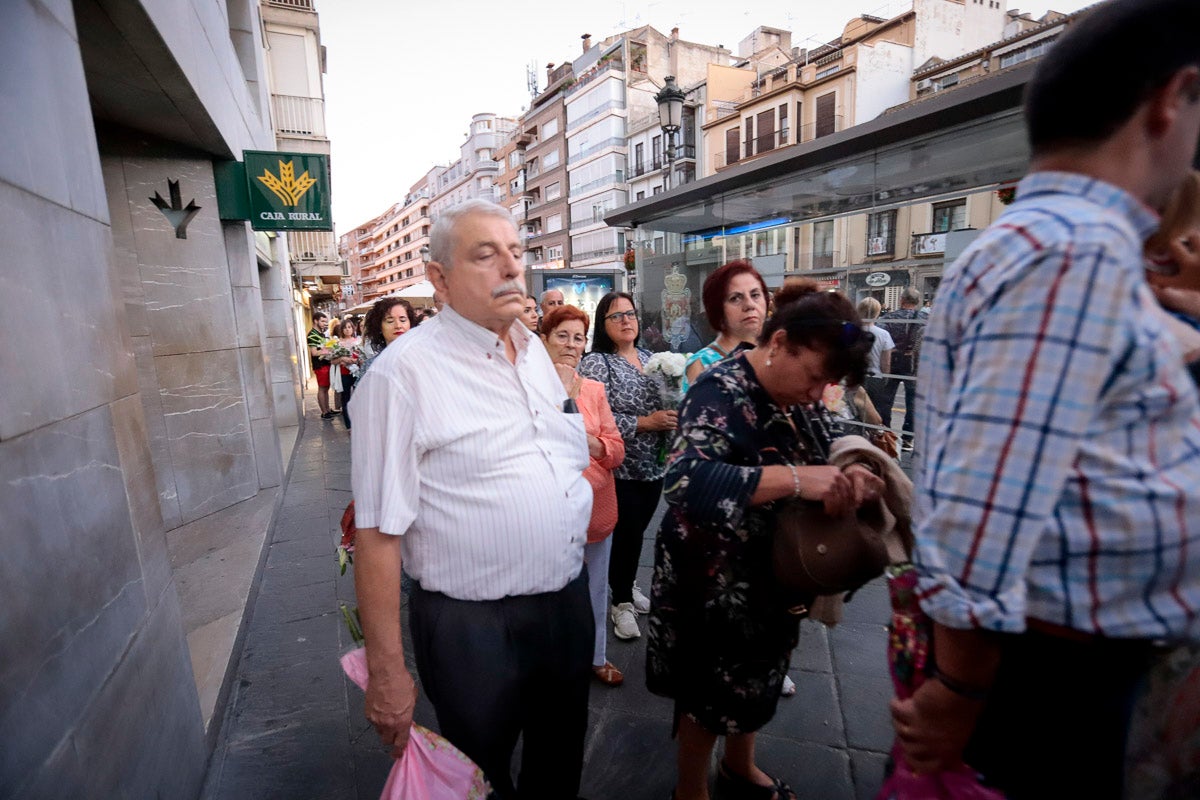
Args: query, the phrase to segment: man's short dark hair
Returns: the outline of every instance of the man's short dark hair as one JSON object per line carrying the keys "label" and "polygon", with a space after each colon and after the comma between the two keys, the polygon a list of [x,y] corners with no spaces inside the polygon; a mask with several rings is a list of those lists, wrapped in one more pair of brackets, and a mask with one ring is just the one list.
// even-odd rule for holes
{"label": "man's short dark hair", "polygon": [[1133,116],[1139,106],[1181,69],[1191,65],[1200,66],[1200,3],[1195,0],[1110,0],[1068,24],[1066,31],[1039,63],[1025,90],[1024,107],[1030,144],[1035,156],[1066,146],[1093,144],[1105,140]]}
{"label": "man's short dark hair", "polygon": [[314,322],[319,319],[328,319],[328,315],[322,311],[315,311],[312,315]]}

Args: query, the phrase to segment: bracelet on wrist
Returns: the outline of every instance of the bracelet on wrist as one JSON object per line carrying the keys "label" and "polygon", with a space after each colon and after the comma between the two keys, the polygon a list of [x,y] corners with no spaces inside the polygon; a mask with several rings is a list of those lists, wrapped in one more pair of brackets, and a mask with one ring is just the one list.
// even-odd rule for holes
{"label": "bracelet on wrist", "polygon": [[793,482],[793,491],[791,497],[793,499],[798,499],[801,495],[801,484],[797,470],[795,465],[788,464],[791,471]]}
{"label": "bracelet on wrist", "polygon": [[970,685],[945,674],[934,664],[932,670],[932,677],[953,693],[970,700],[977,702],[981,702],[987,699],[989,693],[988,689]]}

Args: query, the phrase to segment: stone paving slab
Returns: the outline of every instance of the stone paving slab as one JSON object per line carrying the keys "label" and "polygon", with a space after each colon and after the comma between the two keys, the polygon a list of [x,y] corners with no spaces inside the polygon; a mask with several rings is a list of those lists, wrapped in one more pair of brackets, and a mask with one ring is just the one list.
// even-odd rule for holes
{"label": "stone paving slab", "polygon": [[[341,513],[349,499],[349,438],[339,419],[327,422],[308,411],[254,601],[221,735],[210,764],[203,800],[241,800],[299,798],[376,800],[392,763],[362,711],[363,694],[343,676],[337,658],[353,645],[338,610],[339,602],[354,605],[352,570],[339,576],[335,557]],[[805,621],[789,673],[799,688],[796,697],[781,699],[776,716],[760,733],[758,751],[763,768],[789,782],[802,798],[817,800],[870,800],[880,785],[892,734],[886,707],[892,695],[885,654],[888,601],[882,580],[864,587],[847,607],[843,624],[831,629]],[[626,674],[626,685],[615,689],[594,683],[589,694],[589,723],[581,795],[592,800],[666,800],[674,782],[675,746],[670,736],[672,703],[645,689],[645,638],[620,642],[609,631],[608,656]],[[637,581],[648,589],[653,556],[652,538],[663,510],[660,506],[642,551]],[[420,694],[415,715],[417,723],[438,729],[431,704]]]}

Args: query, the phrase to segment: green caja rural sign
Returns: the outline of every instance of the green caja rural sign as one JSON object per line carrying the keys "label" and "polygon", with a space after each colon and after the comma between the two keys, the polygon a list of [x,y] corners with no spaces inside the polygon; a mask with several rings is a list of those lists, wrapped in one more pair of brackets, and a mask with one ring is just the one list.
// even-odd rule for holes
{"label": "green caja rural sign", "polygon": [[329,171],[327,156],[318,154],[265,151],[243,151],[244,162],[226,162],[216,165],[218,203],[222,219],[248,219],[255,230],[332,230]]}

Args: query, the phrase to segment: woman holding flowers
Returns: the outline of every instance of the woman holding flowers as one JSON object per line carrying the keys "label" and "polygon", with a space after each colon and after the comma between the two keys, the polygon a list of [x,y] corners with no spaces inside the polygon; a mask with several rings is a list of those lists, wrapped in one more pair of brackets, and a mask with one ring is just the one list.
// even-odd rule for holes
{"label": "woman holding flowers", "polygon": [[748,260],[734,260],[718,268],[705,280],[702,290],[702,300],[708,321],[717,334],[715,341],[688,357],[683,386],[684,393],[704,370],[729,357],[735,349],[746,344],[753,345],[760,333],[767,315],[768,291],[765,282]]}
{"label": "woman holding flowers", "polygon": [[635,614],[648,612],[649,602],[634,584],[644,533],[656,509],[661,492],[664,467],[660,458],[665,438],[675,427],[677,419],[673,398],[665,398],[659,382],[643,371],[652,354],[639,346],[639,325],[632,297],[626,293],[610,292],[600,299],[596,312],[597,323],[592,350],[581,361],[579,371],[582,376],[604,384],[609,404],[626,447],[626,460],[614,471],[618,518],[614,529],[608,579],[612,594],[611,616],[616,637],[627,640],[641,636]]}
{"label": "woman holding flowers", "polygon": [[664,495],[670,507],[657,537],[647,653],[647,686],[652,692],[674,699],[678,743],[676,800],[707,800],[710,757],[718,735],[727,737],[716,786],[723,799],[795,800],[788,785],[765,774],[755,763],[755,732],[772,718],[799,634],[800,615],[777,593],[772,564],[773,502],[789,498],[821,502],[829,514],[844,514],[879,493],[883,482],[865,466],[853,465],[844,472],[825,463],[831,436],[817,410],[825,387],[842,379],[861,380],[873,339],[862,328],[854,308],[843,295],[821,292],[812,281],[793,288],[764,326],[755,349],[742,352],[711,368],[690,390],[680,409],[680,426],[666,474]]}
{"label": "woman holding flowers", "polygon": [[348,317],[340,322],[336,330],[337,344],[333,350],[333,365],[338,368],[340,382],[340,401],[342,418],[347,430],[351,430],[351,424],[348,406],[357,377],[364,360],[357,325],[352,318]]}
{"label": "woman holding flowers", "polygon": [[553,308],[541,322],[542,338],[570,399],[575,401],[586,431],[590,463],[583,473],[594,493],[592,514],[588,529],[584,557],[588,570],[589,589],[595,625],[593,672],[598,681],[610,686],[623,684],[623,674],[606,657],[607,628],[606,623],[608,573],[612,543],[611,533],[617,521],[617,504],[613,471],[625,458],[625,446],[608,403],[603,384],[579,375],[577,368],[586,346],[589,319],[585,312],[574,306],[565,305]]}

